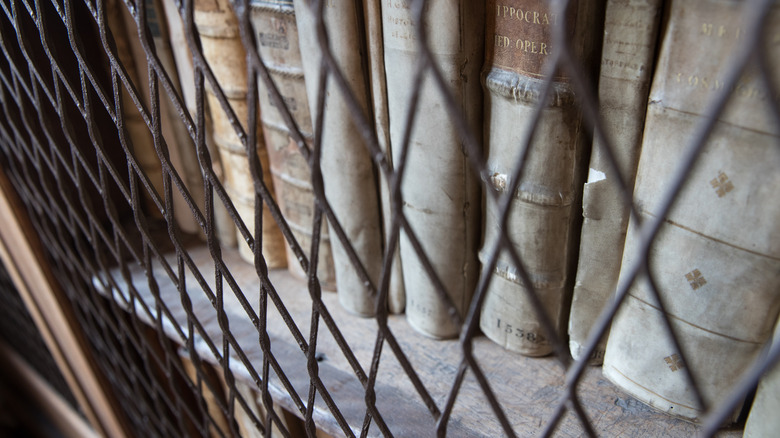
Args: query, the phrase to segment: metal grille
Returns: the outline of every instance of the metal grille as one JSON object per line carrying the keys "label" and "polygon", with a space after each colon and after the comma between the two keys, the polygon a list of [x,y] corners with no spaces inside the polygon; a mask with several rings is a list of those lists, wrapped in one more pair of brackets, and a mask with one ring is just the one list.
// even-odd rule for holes
{"label": "metal grille", "polygon": [[[123,4],[134,17],[148,62],[148,90],[133,82],[118,58],[113,30],[108,25],[105,0],[1,0],[0,46],[5,56],[0,62],[0,140],[4,170],[20,195],[103,370],[125,412],[132,431],[140,436],[229,436],[241,433],[235,412],[245,410],[256,430],[294,437],[294,426],[273,408],[278,404],[300,417],[310,437],[318,426],[346,436],[468,433],[462,426],[470,418],[512,437],[518,429],[548,436],[557,432],[597,435],[596,416],[584,403],[583,379],[592,372],[583,361],[571,361],[565,342],[556,336],[549,318],[543,318],[556,352],[553,359],[541,360],[552,380],[535,395],[549,405],[544,418],[527,418],[521,408],[508,402],[490,371],[516,356],[487,363],[478,331],[478,317],[490,276],[482,276],[463,322],[460,338],[431,347],[430,356],[447,349],[453,362],[413,356],[414,344],[425,343],[393,320],[383,305],[374,319],[353,323],[320,288],[316,263],[323,218],[329,220],[338,238],[351,249],[324,193],[317,140],[310,149],[287,109],[281,111],[301,154],[310,165],[316,200],[311,251],[299,244],[262,178],[263,170],[255,152],[257,129],[244,129],[234,113],[228,118],[249,155],[256,203],[254,223],[243,223],[215,171],[206,143],[205,88],[213,89],[223,109],[230,106],[201,50],[193,18],[193,0],[178,3],[193,60],[198,108],[191,118],[155,50],[145,8],[128,0]],[[764,18],[773,1],[746,1],[744,7],[752,17],[721,94],[688,145],[657,220],[642,222],[640,254],[646,254],[696,161],[746,64],[757,62],[771,96],[777,95],[772,73],[765,61]],[[169,141],[160,131],[160,103],[166,99],[176,108],[199,158],[206,206],[200,211],[170,159]],[[346,98],[380,175],[392,188],[392,205],[404,205],[400,186],[406,162],[396,162],[394,170],[379,147],[374,126],[353,95],[327,44],[322,44],[324,74]],[[307,286],[293,286],[268,271],[254,230],[261,230],[264,208],[268,210],[309,277]],[[475,176],[488,175],[480,140],[471,133],[434,61],[423,31],[418,32],[422,53],[414,74],[441,90],[442,107],[458,126]],[[775,342],[734,388],[733,394],[719,406],[706,406],[697,388],[698,397],[708,414],[701,434],[711,436],[780,356],[780,343]],[[247,53],[250,120],[256,119],[257,79],[264,81],[278,109],[285,105],[254,45],[247,0],[233,3]],[[163,191],[158,194],[136,157],[121,108],[134,106],[149,129],[163,172]],[[595,95],[569,49],[556,53],[557,66],[570,75],[591,131],[603,133]],[[242,268],[232,252],[221,249],[215,235],[215,208],[225,207],[254,255],[254,266]],[[614,300],[604,309],[583,355],[590,357],[636,277],[648,276],[645,258],[632,265]],[[174,217],[174,197],[180,194],[206,238],[205,244],[181,231]],[[372,284],[353,248],[350,260],[381,301],[386,300],[392,257],[386,258],[380,283]],[[509,253],[523,279],[528,277],[505,229],[485,260],[493,267],[500,252]],[[393,253],[402,232],[416,240],[402,209],[395,208],[386,253]],[[319,32],[326,32],[322,1],[313,1]],[[422,266],[447,300],[442,284],[429,264]],[[475,395],[479,408],[461,406],[466,390]],[[424,1],[411,2],[419,22],[424,22]],[[495,199],[505,219],[511,204],[508,197]],[[670,338],[685,359],[670,323],[665,319]],[[780,122],[777,101],[769,101],[773,119]],[[369,339],[369,347],[358,350],[356,338]],[[412,99],[416,101],[422,80],[414,81]],[[340,373],[328,364],[329,360],[346,364]],[[697,378],[686,368],[687,377],[695,389]],[[387,368],[400,371],[388,383]],[[289,288],[309,292],[293,297]],[[607,154],[614,157],[609,140],[605,139]],[[522,163],[515,168],[516,177],[525,171]],[[258,396],[239,389],[247,384]],[[522,381],[513,391],[524,392]]]}
{"label": "metal grille", "polygon": [[0,289],[3,305],[0,309],[0,337],[16,352],[42,377],[47,381],[49,385],[67,401],[74,410],[80,411],[79,405],[69,388],[52,355],[45,343],[15,286],[4,266],[0,265]]}

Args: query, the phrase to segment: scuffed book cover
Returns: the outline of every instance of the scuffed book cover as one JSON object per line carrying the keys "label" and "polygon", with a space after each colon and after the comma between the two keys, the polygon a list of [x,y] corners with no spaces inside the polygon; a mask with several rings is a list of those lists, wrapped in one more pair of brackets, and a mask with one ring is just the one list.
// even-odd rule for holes
{"label": "scuffed book cover", "polygon": [[[675,176],[713,102],[724,92],[732,95],[724,111],[716,116],[715,124],[670,211],[666,214],[647,255],[648,270],[654,281],[641,274],[632,285],[612,325],[604,360],[603,375],[640,401],[675,416],[697,423],[703,413],[683,370],[687,368],[696,376],[704,400],[712,407],[725,398],[741,374],[757,358],[765,341],[770,337],[780,309],[780,225],[776,189],[780,184],[780,152],[777,147],[779,127],[768,106],[771,98],[762,83],[755,61],[747,66],[736,84],[725,84],[727,73],[745,47],[745,34],[751,27],[743,22],[742,2],[711,0],[668,1],[668,15],[650,95],[644,136],[633,198],[644,225],[657,219]],[[623,274],[639,259],[639,225],[633,220],[629,223],[620,282],[626,281]],[[671,344],[653,289],[661,295],[667,317],[680,342],[682,352]],[[776,29],[780,22],[776,4],[766,16],[768,29]],[[780,58],[779,45],[769,45],[767,63],[776,67]]]}
{"label": "scuffed book cover", "polygon": [[[286,106],[308,144],[311,145],[313,130],[305,84],[295,13],[292,0],[255,0],[250,3],[252,24],[258,52]],[[270,90],[262,78],[258,78],[260,114],[277,201],[296,239],[305,253],[311,251],[315,202],[311,181],[311,173],[307,162],[290,134],[291,128],[287,125],[272,99]],[[332,290],[336,288],[335,270],[327,224],[324,220],[321,232],[317,273],[322,287]],[[288,269],[299,277],[306,278],[306,274],[292,251],[288,247]]]}
{"label": "scuffed book cover", "polygon": [[[476,255],[480,234],[480,198],[478,178],[472,173],[458,128],[448,113],[443,96],[428,71],[421,80],[418,102],[405,165],[406,169],[402,183],[403,212],[456,310],[462,317],[466,313],[478,276],[478,261]],[[484,6],[479,2],[460,0],[429,1],[424,8],[425,25],[416,21],[410,2],[387,1],[382,3],[382,23],[389,116],[390,140],[394,163],[400,160],[410,102],[416,84],[412,84],[420,51],[417,32],[422,25],[428,34],[428,42],[433,58],[448,84],[447,91],[459,105],[454,110],[462,112],[476,138],[481,137],[482,97],[479,76],[484,47]],[[406,314],[410,325],[423,334],[437,338],[449,338],[458,335],[460,328],[451,317],[449,304],[441,298],[406,233],[403,229],[399,243],[406,296]]]}
{"label": "scuffed book cover", "polygon": [[[661,15],[662,0],[607,0],[599,80],[599,110],[605,131],[604,135],[610,139],[616,163],[627,192],[632,193],[640,149]],[[570,350],[574,359],[579,359],[594,322],[616,289],[630,210],[622,194],[604,142],[597,136],[594,140],[587,180],[583,189],[583,222],[580,237],[579,259],[568,326]],[[593,365],[602,364],[606,339],[605,335],[588,361]]]}
{"label": "scuffed book cover", "polygon": [[[325,196],[365,271],[368,281],[364,281],[351,261],[346,248],[334,231],[334,223],[329,220],[329,224],[339,301],[345,309],[362,316],[373,316],[377,311],[376,292],[382,266],[382,225],[376,176],[371,157],[361,134],[361,129],[347,104],[344,90],[339,87],[331,72],[326,83],[321,144],[321,165]],[[366,117],[370,122],[368,76],[366,57],[364,18],[358,1],[326,1],[323,6],[324,21],[327,31],[329,48],[352,94]],[[308,101],[313,119],[318,117],[317,97],[320,91],[319,78],[324,41],[320,41],[317,35],[317,13],[306,0],[294,0]]]}
{"label": "scuffed book cover", "polygon": [[[516,250],[532,284],[526,285],[517,267],[505,251],[498,257],[482,308],[480,326],[487,337],[509,350],[532,356],[542,356],[550,353],[553,347],[528,294],[535,292],[558,335],[563,335],[571,295],[577,232],[575,215],[579,208],[584,171],[583,154],[589,143],[575,92],[567,72],[558,67],[549,78],[544,72],[557,49],[552,35],[557,26],[561,26],[583,75],[593,74],[593,49],[599,41],[601,18],[597,1],[570,1],[566,12],[555,12],[548,2],[523,0],[503,1],[488,1],[485,74],[486,103],[485,134],[488,174],[487,189],[512,198],[512,209],[507,222],[508,238]],[[498,205],[493,196],[487,196],[484,245],[480,255],[483,267],[501,231]],[[525,167],[515,193],[510,193],[513,171],[528,147],[523,163]],[[549,99],[541,102],[541,95],[545,81],[552,81]],[[532,125],[537,105],[543,108],[536,127]],[[529,144],[523,144],[531,129],[535,130]]]}

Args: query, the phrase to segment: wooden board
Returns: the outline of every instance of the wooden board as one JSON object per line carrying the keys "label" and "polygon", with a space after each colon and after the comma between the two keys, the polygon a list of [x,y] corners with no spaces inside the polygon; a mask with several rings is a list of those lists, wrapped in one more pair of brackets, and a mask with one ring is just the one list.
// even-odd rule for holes
{"label": "wooden board", "polygon": [[[518,435],[533,436],[541,432],[566,389],[562,367],[552,358],[529,358],[508,352],[483,337],[478,337],[473,345],[480,364]],[[595,429],[602,436],[652,436],[687,437],[695,435],[698,427],[657,412],[622,393],[602,377],[600,368],[589,368],[578,388],[578,393]],[[376,389],[378,409],[395,436],[430,436],[434,434],[435,422],[389,347],[385,343],[379,367]],[[438,341],[422,337],[409,326],[402,315],[390,315],[389,325],[424,384],[441,410],[455,378],[461,354],[457,341]],[[355,434],[359,434],[366,413],[364,389],[326,326],[320,321],[317,351],[322,359],[319,363],[319,375]],[[448,429],[449,436],[502,436],[503,432],[473,375],[468,372],[458,397]],[[306,358],[273,304],[269,301],[267,324],[273,354],[300,398],[305,402],[310,384]],[[363,319],[347,313],[339,306],[336,294],[323,291],[323,301],[364,370],[369,371],[378,328],[374,319]],[[305,283],[293,277],[286,271],[275,270],[270,273],[271,280],[304,338],[308,340],[312,303]],[[231,331],[259,373],[262,369],[262,354],[257,331],[229,288],[225,284],[225,308]],[[188,294],[196,315],[221,352],[222,337],[215,309],[190,274],[186,280]],[[236,252],[223,250],[223,259],[256,313],[259,300],[259,285],[252,266],[241,260]],[[160,297],[170,309],[175,322],[186,331],[186,313],[182,307],[178,290],[160,265],[155,264],[154,276],[160,287]],[[335,436],[344,435],[318,393],[313,418],[320,429]],[[193,260],[213,288],[213,262],[206,248],[199,246],[189,250]],[[290,411],[302,415],[272,370],[269,385],[274,400]],[[148,290],[146,276],[138,267],[131,267],[133,285],[145,302],[153,309],[154,299]],[[582,427],[574,415],[569,412],[561,422],[555,436],[583,436]],[[128,297],[128,285],[117,270],[109,273],[114,283],[114,291]],[[245,367],[236,359],[232,359],[232,368],[237,378],[253,384]],[[167,317],[164,326],[168,336],[178,342],[184,342]],[[195,344],[206,360],[215,360],[206,344],[201,340]],[[140,318],[150,318],[137,303],[135,311]],[[380,429],[372,422],[370,436],[381,436]],[[741,431],[724,431],[722,436],[740,436]],[[106,283],[107,277],[94,279],[97,286]],[[175,255],[168,260],[175,266]],[[106,295],[112,291],[102,286]]]}
{"label": "wooden board", "polygon": [[[66,400],[15,351],[4,342],[0,342],[0,368],[13,389],[19,391],[22,398],[29,397],[31,402],[46,415],[62,436],[68,438],[99,438],[97,434]],[[23,407],[24,402],[20,402]]]}
{"label": "wooden board", "polygon": [[4,173],[0,171],[0,229],[0,257],[71,390],[94,428],[104,436],[119,437],[128,436],[121,409],[106,388],[102,376],[92,358],[86,341],[64,295],[47,264],[40,241],[34,231],[13,187]]}

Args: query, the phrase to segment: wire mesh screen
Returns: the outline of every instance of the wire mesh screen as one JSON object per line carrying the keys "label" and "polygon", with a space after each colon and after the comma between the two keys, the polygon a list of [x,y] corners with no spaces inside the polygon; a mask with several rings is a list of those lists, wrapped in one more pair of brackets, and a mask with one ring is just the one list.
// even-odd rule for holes
{"label": "wire mesh screen", "polygon": [[[762,197],[778,178],[776,71],[773,1],[746,1],[729,9],[743,21],[729,52],[712,58],[725,62],[716,80],[681,71],[669,80],[708,90],[708,99],[681,144],[667,131],[654,131],[650,153],[675,155],[658,170],[651,198],[633,199],[633,178],[620,160],[618,141],[607,127],[597,68],[608,2],[488,2],[394,1],[295,1],[289,1],[232,2],[185,0],[175,2],[88,0],[2,0],[0,19],[0,90],[3,169],[19,194],[133,434],[148,436],[308,435],[383,436],[612,435],[650,431],[668,435],[714,434],[733,417],[764,373],[778,361],[780,344],[770,342],[778,300],[758,301],[769,321],[742,374],[728,375],[727,391],[714,395],[694,357],[701,345],[685,341],[675,305],[653,261],[680,204],[689,203],[687,183],[716,146],[730,143],[719,121],[769,135],[774,145],[760,153],[754,170],[770,187],[729,178],[730,170],[715,169],[710,189],[720,198],[745,187]],[[588,156],[601,154],[621,204],[630,207],[631,224],[619,282],[601,306],[575,361],[571,356],[565,330],[578,257],[552,253],[552,263],[569,274],[549,281],[534,278],[536,256],[517,245],[524,232],[536,240],[560,241],[575,254],[580,243],[582,183],[598,182],[598,171],[587,176]],[[587,365],[595,358],[622,303],[640,294],[644,304],[660,311],[657,323],[669,354],[658,359],[689,390],[700,425],[681,421],[644,406],[602,377],[600,368]],[[543,211],[553,211],[555,198],[574,209],[554,227],[531,227],[518,200],[548,164],[569,158],[538,153],[557,128],[574,132],[561,148],[575,149],[568,194],[556,189],[533,198]],[[525,113],[513,115],[497,103],[502,95],[486,91],[475,98],[452,84],[476,82],[480,90],[507,75],[490,67],[509,67],[500,48],[548,56],[529,81],[501,88],[512,104],[527,103]],[[530,331],[487,316],[493,287],[501,281],[516,283],[536,326]],[[771,217],[741,225],[765,238],[769,255],[747,268],[751,275],[770,277],[768,296],[777,296],[775,232],[761,229]],[[420,205],[420,191],[444,192],[466,224],[478,224],[475,232],[437,222],[428,228],[419,214],[434,216],[442,201]],[[435,173],[460,166],[459,180],[473,182],[472,194],[447,193],[446,187],[428,186],[423,174]],[[546,44],[498,32],[506,17],[526,25],[549,24]],[[378,244],[365,251],[368,225],[352,225],[367,205],[384,213]],[[302,67],[281,66],[266,48],[299,43]],[[655,2],[654,17],[664,15],[657,40],[672,34],[680,8]],[[493,118],[507,120],[511,153],[495,158]],[[703,288],[719,268],[692,267],[685,275],[687,289]],[[438,33],[448,24],[468,25],[478,22],[449,48]],[[533,359],[508,350],[516,337],[521,346],[544,347],[553,356]],[[274,154],[285,154],[300,167],[284,175],[274,171]],[[285,86],[304,77],[308,102],[289,98]],[[729,29],[714,21],[686,26],[722,38]],[[555,280],[569,296],[552,309],[545,297]],[[740,205],[747,217],[769,217],[777,202],[760,210]],[[367,157],[369,173],[350,181],[359,155]],[[450,131],[428,146],[419,140],[444,124]],[[440,263],[440,247],[471,258]],[[365,64],[358,79],[346,60],[352,52]],[[759,109],[732,108],[744,96],[755,96]],[[487,324],[505,335],[499,345],[483,336]],[[376,189],[368,204],[357,204],[357,189]],[[577,108],[574,114],[549,122],[557,107]],[[723,165],[739,161],[745,147],[724,154]],[[308,197],[282,197],[284,186],[309,193]],[[445,61],[471,47],[473,51],[454,66]],[[383,68],[370,67],[377,50],[384,50]],[[461,160],[450,166],[442,151],[451,149]],[[345,47],[336,37],[351,29],[351,43]],[[384,48],[376,40],[378,25],[384,24]],[[399,282],[406,285],[405,299],[392,292]],[[399,9],[406,18],[376,19]],[[279,39],[297,22],[298,36]],[[276,146],[272,132],[283,132],[283,146]],[[257,11],[271,11],[271,20],[254,18]],[[360,206],[345,214],[343,203]],[[685,246],[677,255],[695,257]],[[660,44],[650,57],[666,53]],[[649,342],[639,330],[635,342]],[[748,252],[763,254],[758,244]]]}
{"label": "wire mesh screen", "polygon": [[24,303],[13,283],[4,266],[0,266],[0,289],[3,295],[2,317],[0,315],[0,337],[16,352],[67,401],[74,410],[80,411],[79,405],[69,388],[51,353],[47,347]]}

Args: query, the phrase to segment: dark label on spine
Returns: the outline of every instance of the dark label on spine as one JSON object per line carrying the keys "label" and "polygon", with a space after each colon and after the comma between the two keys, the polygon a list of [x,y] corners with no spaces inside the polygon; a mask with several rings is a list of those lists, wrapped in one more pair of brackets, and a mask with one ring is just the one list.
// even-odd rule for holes
{"label": "dark label on spine", "polygon": [[[541,77],[546,63],[553,51],[553,33],[556,26],[565,25],[567,36],[572,34],[576,17],[577,1],[571,2],[565,22],[554,12],[550,9],[548,3],[529,0],[488,0],[486,39],[487,62],[492,66],[534,77]],[[556,76],[555,80],[563,80],[562,76]]]}

